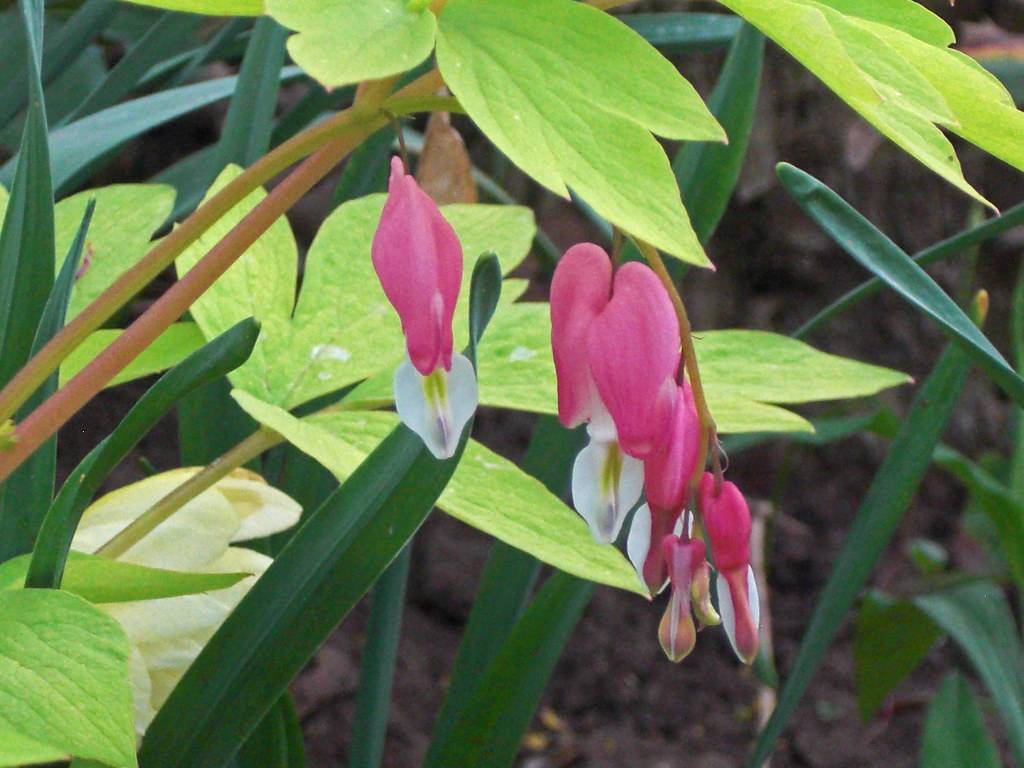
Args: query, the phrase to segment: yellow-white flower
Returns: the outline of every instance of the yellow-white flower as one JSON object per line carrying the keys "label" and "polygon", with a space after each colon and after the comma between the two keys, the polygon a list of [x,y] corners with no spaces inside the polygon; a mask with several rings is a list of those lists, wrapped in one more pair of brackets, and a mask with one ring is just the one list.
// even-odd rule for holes
{"label": "yellow-white flower", "polygon": [[[102,609],[122,624],[132,647],[130,667],[135,705],[136,728],[140,738],[172,690],[215,631],[272,562],[269,556],[231,544],[259,538],[287,529],[298,521],[302,509],[292,498],[268,485],[259,475],[245,470],[236,470],[184,506],[123,555],[118,560],[160,569],[195,572],[228,572],[253,574],[229,588],[207,593],[154,600],[102,605]],[[158,474],[103,496],[86,509],[71,546],[76,551],[93,553],[165,495],[197,473],[199,468],[184,468]]]}

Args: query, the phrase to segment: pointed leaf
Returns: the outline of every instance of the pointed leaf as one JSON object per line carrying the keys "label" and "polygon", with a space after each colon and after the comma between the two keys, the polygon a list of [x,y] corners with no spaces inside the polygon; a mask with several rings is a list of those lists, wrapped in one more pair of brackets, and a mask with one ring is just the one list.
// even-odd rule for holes
{"label": "pointed leaf", "polygon": [[957,672],[952,672],[945,679],[938,693],[929,707],[922,740],[921,768],[998,768],[1001,764],[998,750],[989,733],[983,716],[965,678]]}

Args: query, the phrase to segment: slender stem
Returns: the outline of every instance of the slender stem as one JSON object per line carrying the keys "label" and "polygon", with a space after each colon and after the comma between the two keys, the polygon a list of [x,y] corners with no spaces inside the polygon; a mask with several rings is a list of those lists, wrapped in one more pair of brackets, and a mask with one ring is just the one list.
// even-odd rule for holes
{"label": "slender stem", "polygon": [[[679,325],[684,364],[692,390],[700,424],[700,449],[698,456],[706,456],[710,449],[716,480],[720,481],[721,469],[716,425],[708,407],[693,343],[692,329],[684,303],[657,249],[647,243],[637,240],[641,252],[666,289],[675,309]],[[704,463],[699,461],[694,476],[691,480],[691,488],[696,488],[704,471]]]}
{"label": "slender stem", "polygon": [[95,554],[112,559],[123,555],[185,504],[195,498],[232,472],[284,440],[278,433],[264,427],[258,430],[163,497],[139,517],[99,548]]}
{"label": "slender stem", "polygon": [[[172,263],[174,259],[255,189],[336,138],[352,131],[367,114],[367,104],[378,106],[388,96],[380,85],[374,85],[365,100],[325,121],[298,134],[260,159],[207,201],[180,225],[153,247],[145,257],[122,275],[45,345],[0,392],[0,423],[13,416],[17,411],[69,354],[143,288]],[[405,98],[433,93],[442,82],[436,69],[396,93],[395,97]]]}

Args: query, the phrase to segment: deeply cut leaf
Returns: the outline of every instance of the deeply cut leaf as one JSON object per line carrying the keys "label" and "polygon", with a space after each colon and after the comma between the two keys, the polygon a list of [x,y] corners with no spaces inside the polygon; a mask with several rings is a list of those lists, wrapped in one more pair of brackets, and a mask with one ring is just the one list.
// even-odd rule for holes
{"label": "deeply cut leaf", "polygon": [[638,35],[617,20],[586,5],[568,0],[449,0],[440,18],[437,51],[438,66],[462,106],[495,145],[523,170],[552,191],[566,197],[570,187],[605,218],[642,239],[690,263],[709,265],[686,216],[667,158],[650,132],[678,140],[724,141],[724,133],[690,84],[670,64]]}
{"label": "deeply cut leaf", "polygon": [[402,73],[421,63],[433,51],[436,23],[434,15],[421,2],[418,10],[410,0],[267,0],[267,12],[284,25],[298,32],[288,40],[288,50],[295,62],[325,86],[331,88]]}

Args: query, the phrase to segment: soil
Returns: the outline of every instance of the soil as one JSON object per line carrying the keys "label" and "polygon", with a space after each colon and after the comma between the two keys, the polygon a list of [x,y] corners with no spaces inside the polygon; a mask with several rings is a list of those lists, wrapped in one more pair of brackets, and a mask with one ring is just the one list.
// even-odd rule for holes
{"label": "soil", "polygon": [[[883,141],[790,59],[771,48],[752,149],[736,196],[708,250],[719,270],[688,278],[686,295],[697,328],[746,327],[786,333],[864,278],[864,274],[810,223],[774,181],[773,164],[784,159],[822,178],[910,252],[958,231],[968,218],[971,202]],[[757,730],[759,683],[733,657],[720,632],[704,632],[692,657],[674,666],[662,656],[655,634],[662,607],[607,588],[598,588],[556,669],[518,761],[525,768],[724,768],[741,764]],[[753,498],[776,499],[777,522],[767,555],[770,608],[777,665],[785,677],[809,617],[886,445],[873,437],[855,437],[823,449],[789,449],[776,442],[732,457],[729,473]],[[490,541],[479,533],[435,512],[416,541],[415,571],[403,625],[385,764],[397,768],[420,764]],[[951,664],[964,666],[951,646],[940,646],[898,690],[884,717],[863,724],[857,717],[849,620],[833,645],[771,760],[777,768],[916,766],[925,705]],[[367,609],[363,603],[346,619],[293,685],[312,767],[345,764]],[[811,340],[825,350],[905,370],[921,381],[944,346],[942,334],[893,296],[885,293],[839,318]],[[956,564],[971,558],[957,525],[963,494],[947,477],[931,473],[871,581],[875,585],[897,589],[909,572],[902,550],[912,537],[929,536],[948,548]],[[1006,448],[1008,407],[991,385],[976,376],[968,384],[945,439],[970,455]],[[1024,234],[1018,231],[982,248],[977,282],[992,292],[989,334],[1005,350],[1009,300]],[[62,433],[63,465],[68,467],[111,428],[142,388],[138,383],[105,393]],[[523,191],[539,211],[539,222],[560,247],[594,234],[571,207],[511,177],[511,188]],[[1001,206],[1020,201],[1020,177],[969,147],[960,147],[969,179]],[[478,436],[513,459],[522,454],[532,421],[530,416],[484,413]],[[137,452],[161,468],[174,465],[174,423],[166,421]],[[683,69],[706,94],[718,62],[709,58],[682,60]],[[323,212],[323,195],[314,194],[293,221],[307,239]],[[114,175],[141,178],[151,171],[144,147]],[[214,133],[219,115],[212,110],[187,126],[198,142]],[[947,263],[934,271],[946,288],[957,292],[963,269]],[[916,390],[908,386],[880,398],[901,413]],[[114,480],[118,485],[140,475],[138,465],[128,464]],[[530,297],[542,298],[546,287],[538,278]],[[475,154],[486,149],[470,137]],[[789,475],[780,490],[780,471]]]}

